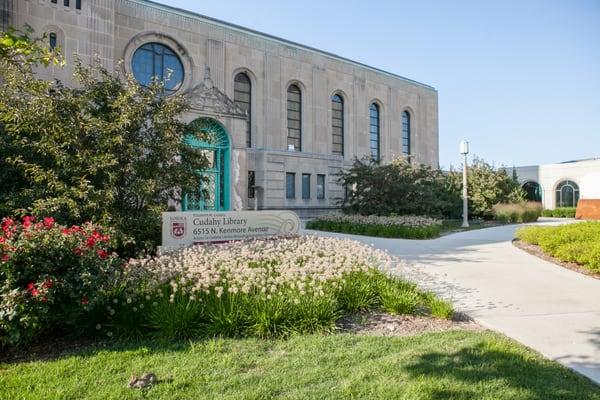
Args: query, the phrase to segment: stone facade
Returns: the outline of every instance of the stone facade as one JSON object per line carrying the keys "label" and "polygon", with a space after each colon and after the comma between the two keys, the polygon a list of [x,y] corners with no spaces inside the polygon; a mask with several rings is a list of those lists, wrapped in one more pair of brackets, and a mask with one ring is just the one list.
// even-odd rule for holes
{"label": "stone facade", "polygon": [[[207,115],[217,119],[227,130],[231,144],[230,209],[294,209],[305,212],[336,208],[336,199],[344,195],[334,176],[339,170],[351,164],[353,159],[369,154],[369,105],[376,102],[380,109],[380,152],[384,162],[402,154],[402,113],[407,110],[411,117],[410,137],[412,162],[438,166],[438,103],[436,90],[429,86],[328,53],[207,17],[144,0],[81,0],[81,9],[76,9],[74,0],[66,7],[63,0],[3,0],[10,11],[10,23],[14,26],[31,25],[37,33],[54,32],[69,64],[73,53],[78,53],[84,62],[96,57],[108,68],[123,68],[130,73],[132,53],[141,45],[151,42],[164,43],[180,57],[186,75],[179,90],[188,91],[193,102],[193,92],[205,79],[208,66],[211,84],[229,99],[234,97],[234,78],[238,72],[245,72],[251,80],[251,148],[246,147],[246,121],[233,113],[196,109],[184,118],[191,120]],[[302,95],[302,151],[287,151],[287,89],[293,82],[300,88]],[[332,113],[331,96],[338,93],[344,100],[344,156],[332,154]],[[61,70],[53,69],[40,71],[40,75],[69,82],[72,69],[68,66]],[[296,172],[296,198],[286,198],[286,172]],[[301,198],[301,175],[311,174],[310,199]],[[317,199],[316,174],[326,175],[325,199]],[[256,198],[248,199],[248,171],[255,171]]]}

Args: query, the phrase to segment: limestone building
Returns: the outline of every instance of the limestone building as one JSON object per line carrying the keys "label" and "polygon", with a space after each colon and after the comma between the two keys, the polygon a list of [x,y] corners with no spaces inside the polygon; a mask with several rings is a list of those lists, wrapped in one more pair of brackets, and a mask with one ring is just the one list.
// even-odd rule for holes
{"label": "limestone building", "polygon": [[108,69],[123,68],[143,84],[153,77],[168,78],[166,85],[170,92],[185,93],[194,109],[184,117],[191,130],[207,130],[215,133],[216,143],[204,143],[190,136],[189,144],[207,151],[214,160],[212,168],[204,173],[210,177],[210,198],[202,198],[192,193],[186,195],[181,205],[184,210],[203,209],[221,210],[238,209],[293,209],[304,215],[334,208],[344,191],[336,182],[336,173],[351,164],[355,157],[371,156],[386,162],[398,156],[408,157],[411,162],[438,166],[438,103],[436,90],[430,86],[320,50],[201,15],[145,0],[0,0],[2,7],[2,27],[31,25],[37,34],[47,33],[50,46],[60,46],[67,58],[67,68],[39,71],[42,76],[70,82],[72,54],[77,52],[85,62],[97,56]]}

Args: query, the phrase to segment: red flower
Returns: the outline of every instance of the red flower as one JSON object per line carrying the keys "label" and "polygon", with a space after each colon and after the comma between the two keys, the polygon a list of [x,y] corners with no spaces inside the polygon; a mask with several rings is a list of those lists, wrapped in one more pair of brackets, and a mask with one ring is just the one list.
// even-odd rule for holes
{"label": "red flower", "polygon": [[55,222],[54,218],[50,217],[47,217],[43,218],[43,225],[47,228],[52,228]]}
{"label": "red flower", "polygon": [[43,302],[47,302],[48,300],[49,299],[45,296],[41,298],[42,303]]}
{"label": "red flower", "polygon": [[81,301],[81,302],[83,305],[87,305],[89,304],[89,300],[87,296],[84,296]]}
{"label": "red flower", "polygon": [[104,260],[105,259],[109,256],[110,253],[104,250],[101,249],[97,251],[97,253],[100,259]]}
{"label": "red flower", "polygon": [[6,242],[6,238],[2,236],[0,236],[0,243],[4,243]]}
{"label": "red flower", "polygon": [[39,294],[39,290],[38,290],[33,282],[30,282],[27,286],[27,290],[32,296],[37,297]]}
{"label": "red flower", "polygon": [[9,260],[10,256],[8,254],[4,254],[1,259],[3,262],[7,262]]}
{"label": "red flower", "polygon": [[94,236],[90,236],[89,238],[88,236],[86,243],[87,247],[94,247],[94,246],[96,242],[96,238]]}
{"label": "red flower", "polygon": [[31,216],[27,216],[23,217],[23,224],[22,224],[25,229],[29,228],[34,221],[35,223],[35,218]]}
{"label": "red flower", "polygon": [[72,251],[77,255],[81,255],[83,252],[81,248],[76,248]]}
{"label": "red flower", "polygon": [[69,228],[63,228],[62,231],[63,234],[66,235],[70,234],[71,232]]}
{"label": "red flower", "polygon": [[46,279],[42,285],[42,287],[48,289],[52,288],[53,284],[53,281],[51,279]]}

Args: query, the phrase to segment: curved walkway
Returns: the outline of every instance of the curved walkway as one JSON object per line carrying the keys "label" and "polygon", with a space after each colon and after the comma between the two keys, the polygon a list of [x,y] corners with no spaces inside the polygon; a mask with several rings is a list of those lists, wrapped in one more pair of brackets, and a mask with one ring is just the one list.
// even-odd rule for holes
{"label": "curved walkway", "polygon": [[486,327],[501,332],[588,377],[600,384],[600,280],[580,274],[535,257],[513,246],[511,242],[518,226],[510,225],[452,234],[433,240],[386,239],[304,230],[317,235],[347,237],[383,249],[405,261],[399,272],[419,285],[453,301],[457,309],[466,313]]}

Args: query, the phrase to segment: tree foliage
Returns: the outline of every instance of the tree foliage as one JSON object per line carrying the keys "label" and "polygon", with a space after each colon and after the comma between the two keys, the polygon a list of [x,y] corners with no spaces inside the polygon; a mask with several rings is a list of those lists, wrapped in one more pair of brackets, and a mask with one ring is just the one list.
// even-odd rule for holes
{"label": "tree foliage", "polygon": [[53,215],[60,223],[75,224],[90,221],[107,224],[121,232],[122,249],[130,253],[155,246],[160,233],[160,212],[166,210],[168,199],[178,197],[182,190],[192,190],[198,187],[198,171],[207,167],[207,159],[184,144],[187,127],[180,119],[189,106],[182,96],[166,96],[162,84],[156,81],[148,87],[141,87],[131,76],[109,71],[96,62],[88,66],[76,61],[73,87],[36,78],[34,68],[52,64],[61,65],[60,55],[45,48],[43,41],[30,39],[31,31],[13,31],[0,35],[0,78],[3,82],[0,91],[0,213],[4,215],[34,214],[38,216]]}

